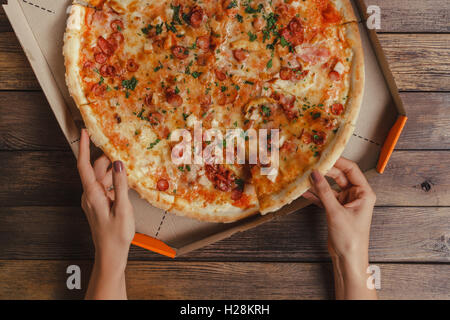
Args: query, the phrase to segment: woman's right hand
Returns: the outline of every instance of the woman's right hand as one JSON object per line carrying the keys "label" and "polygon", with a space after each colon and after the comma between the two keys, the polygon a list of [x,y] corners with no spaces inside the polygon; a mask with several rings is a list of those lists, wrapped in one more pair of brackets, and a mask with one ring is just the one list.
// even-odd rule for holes
{"label": "woman's right hand", "polygon": [[[328,226],[328,249],[334,264],[336,276],[342,278],[349,288],[349,281],[354,284],[366,288],[369,243],[370,229],[373,211],[376,200],[376,196],[357,164],[345,158],[340,158],[332,169],[326,175],[335,180],[341,191],[333,190],[324,176],[317,171],[313,171],[311,175],[312,189],[303,195],[303,196],[318,205],[325,208]],[[340,292],[340,298],[349,297],[344,292]]]}

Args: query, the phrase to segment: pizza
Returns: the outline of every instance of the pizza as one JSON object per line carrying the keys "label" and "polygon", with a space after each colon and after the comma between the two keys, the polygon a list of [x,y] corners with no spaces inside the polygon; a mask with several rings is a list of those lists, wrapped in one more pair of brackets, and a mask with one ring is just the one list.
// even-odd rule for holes
{"label": "pizza", "polygon": [[64,49],[67,87],[81,113],[92,140],[112,161],[121,160],[126,166],[130,186],[152,205],[176,214],[211,222],[232,222],[259,213],[264,214],[275,211],[297,199],[310,188],[309,175],[314,168],[326,174],[339,157],[351,136],[358,116],[364,88],[364,60],[358,25],[352,6],[348,0],[113,0],[90,0],[82,4],[74,3],[71,7],[64,40]]}

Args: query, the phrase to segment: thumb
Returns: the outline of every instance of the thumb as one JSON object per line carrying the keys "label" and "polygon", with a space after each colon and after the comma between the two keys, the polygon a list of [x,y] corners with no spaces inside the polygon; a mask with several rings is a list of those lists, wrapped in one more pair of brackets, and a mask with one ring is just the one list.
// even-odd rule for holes
{"label": "thumb", "polygon": [[115,206],[118,208],[129,203],[128,192],[128,181],[126,171],[123,162],[119,161],[115,161],[113,164],[113,183],[115,195]]}
{"label": "thumb", "polygon": [[317,193],[317,195],[320,199],[327,212],[327,213],[334,212],[341,207],[341,205],[336,198],[328,182],[322,174],[317,170],[313,170],[311,174],[311,181]]}

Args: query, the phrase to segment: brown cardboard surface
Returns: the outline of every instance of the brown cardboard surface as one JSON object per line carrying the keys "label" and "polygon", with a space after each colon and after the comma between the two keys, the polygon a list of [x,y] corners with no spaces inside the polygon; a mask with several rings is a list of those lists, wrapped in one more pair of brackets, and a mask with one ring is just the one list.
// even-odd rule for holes
{"label": "brown cardboard surface", "polygon": [[[78,151],[79,128],[77,126],[81,120],[79,113],[69,95],[64,79],[65,72],[62,53],[62,42],[67,16],[66,11],[72,0],[9,0],[8,5],[4,6],[6,12],[42,87],[52,109],[76,156]],[[376,166],[382,146],[399,113],[403,110],[394,82],[379,45],[376,41],[376,35],[374,31],[367,32],[364,22],[359,23],[365,53],[366,85],[362,108],[355,132],[344,152],[344,156],[357,162],[368,175],[376,174],[373,170]],[[277,212],[262,216],[258,215],[230,224],[207,223],[175,215],[153,207],[139,197],[137,193],[131,190],[130,197],[135,209],[136,221],[136,231],[161,240],[177,250],[177,255],[183,254],[230,236],[234,233],[246,230],[271,220],[275,217],[295,212],[309,204],[305,199],[300,198]]]}

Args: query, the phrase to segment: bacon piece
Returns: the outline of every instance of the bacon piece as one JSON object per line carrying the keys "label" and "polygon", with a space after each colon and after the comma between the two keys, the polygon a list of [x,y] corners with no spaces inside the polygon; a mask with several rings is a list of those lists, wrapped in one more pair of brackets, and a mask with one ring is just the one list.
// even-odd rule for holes
{"label": "bacon piece", "polygon": [[115,20],[111,22],[111,29],[115,32],[119,32],[124,30],[124,25],[122,21],[120,20]]}
{"label": "bacon piece", "polygon": [[202,8],[198,6],[195,6],[191,11],[189,20],[192,27],[197,28],[200,26],[203,19],[204,12]]}
{"label": "bacon piece", "polygon": [[210,37],[206,35],[205,36],[201,36],[197,38],[196,43],[197,47],[204,50],[209,50],[210,46]]}
{"label": "bacon piece", "polygon": [[[278,100],[287,118],[290,120],[294,119],[298,117],[298,110],[295,109],[295,102],[296,100],[295,96],[291,96],[280,94],[276,94],[279,98],[275,100]],[[274,99],[276,98],[275,96]]]}
{"label": "bacon piece", "polygon": [[326,48],[310,46],[308,46],[300,49],[299,50],[298,55],[303,61],[308,62],[313,64],[322,63],[323,63],[328,60],[331,54],[329,50]]}
{"label": "bacon piece", "polygon": [[169,182],[165,179],[161,178],[162,179],[158,180],[157,185],[157,189],[160,191],[164,191],[168,190],[169,186]]}
{"label": "bacon piece", "polygon": [[188,56],[188,49],[182,46],[175,46],[173,47],[172,48],[172,54],[177,58],[182,60],[187,58]]}
{"label": "bacon piece", "polygon": [[100,36],[97,41],[98,45],[104,54],[108,56],[108,57],[110,56],[114,53],[114,49],[113,45],[101,36]]}
{"label": "bacon piece", "polygon": [[240,62],[246,60],[249,55],[250,54],[246,51],[242,49],[236,49],[238,50],[233,50],[233,55],[236,60]]}
{"label": "bacon piece", "polygon": [[331,105],[331,112],[332,114],[337,116],[341,114],[344,110],[344,106],[342,104],[338,103]]}

